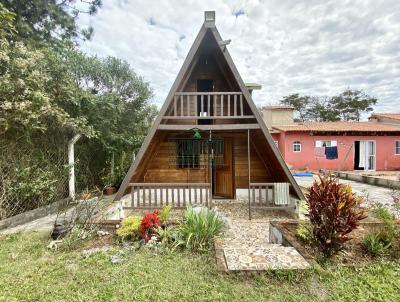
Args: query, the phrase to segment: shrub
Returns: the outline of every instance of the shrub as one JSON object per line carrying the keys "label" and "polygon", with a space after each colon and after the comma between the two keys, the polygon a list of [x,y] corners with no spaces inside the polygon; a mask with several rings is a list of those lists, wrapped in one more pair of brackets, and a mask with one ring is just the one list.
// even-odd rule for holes
{"label": "shrub", "polygon": [[155,210],[151,213],[145,214],[142,219],[141,221],[140,230],[141,237],[147,242],[150,240],[153,235],[157,235],[157,231],[160,223],[160,219],[158,215],[159,211],[160,210]]}
{"label": "shrub", "polygon": [[170,214],[172,207],[171,205],[166,205],[168,206],[164,206],[161,211],[159,216],[160,218],[161,223],[166,223],[170,216]]}
{"label": "shrub", "polygon": [[212,210],[204,209],[199,212],[194,211],[192,208],[188,208],[185,213],[185,217],[183,222],[179,229],[179,231],[181,238],[180,244],[190,249],[199,251],[203,251],[208,249],[214,236],[221,232],[223,228],[224,224],[219,218],[216,212]]}
{"label": "shrub", "polygon": [[380,220],[384,222],[389,222],[394,221],[394,217],[393,214],[389,213],[391,212],[381,204],[380,203],[376,203],[372,208],[372,212],[375,217]]}
{"label": "shrub", "polygon": [[139,229],[141,224],[142,218],[143,217],[132,215],[134,216],[129,216],[122,220],[121,227],[117,229],[116,233],[118,237],[125,238],[134,239],[138,237],[139,235]]}
{"label": "shrub", "polygon": [[177,240],[178,235],[175,229],[170,227],[161,228],[161,226],[158,230],[158,239],[161,245],[168,248],[169,247],[173,247]]}
{"label": "shrub", "polygon": [[365,211],[359,207],[362,202],[362,198],[356,196],[352,191],[351,186],[347,185],[339,184],[338,180],[330,174],[329,176],[319,177],[319,181],[315,181],[306,196],[309,210],[308,216],[312,227],[312,237],[318,247],[325,257],[330,257],[343,249],[343,245],[346,241],[350,240],[349,233],[358,227],[360,220],[366,218]]}
{"label": "shrub", "polygon": [[365,236],[363,240],[363,244],[368,253],[372,255],[372,256],[376,256],[385,254],[393,245],[394,241],[394,237],[389,233],[384,231],[374,231],[369,233]]}
{"label": "shrub", "polygon": [[306,221],[302,220],[304,221],[300,221],[300,222],[297,229],[296,230],[296,237],[300,239],[302,241],[306,243],[310,242],[312,236],[311,233],[310,228],[310,224]]}

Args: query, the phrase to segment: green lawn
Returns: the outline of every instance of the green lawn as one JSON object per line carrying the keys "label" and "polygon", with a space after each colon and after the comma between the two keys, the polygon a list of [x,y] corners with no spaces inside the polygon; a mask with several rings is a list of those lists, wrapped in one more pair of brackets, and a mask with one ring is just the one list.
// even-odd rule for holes
{"label": "green lawn", "polygon": [[225,274],[216,272],[212,254],[200,255],[185,252],[164,253],[158,255],[146,250],[125,253],[122,257],[123,261],[117,264],[111,264],[110,255],[117,253],[119,248],[83,259],[80,251],[68,252],[52,252],[45,249],[48,242],[47,235],[42,233],[25,233],[0,237],[0,301],[218,301],[377,301],[400,301],[400,262],[389,264],[378,264],[363,268],[328,268],[295,273],[280,272],[253,274]]}

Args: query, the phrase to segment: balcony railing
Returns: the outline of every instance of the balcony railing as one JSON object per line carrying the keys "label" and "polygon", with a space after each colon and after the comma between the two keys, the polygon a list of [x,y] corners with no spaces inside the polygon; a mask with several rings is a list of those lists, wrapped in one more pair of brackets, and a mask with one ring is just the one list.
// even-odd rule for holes
{"label": "balcony railing", "polygon": [[221,119],[225,118],[229,119],[244,118],[253,118],[254,116],[245,114],[244,95],[240,92],[177,92],[174,96],[173,103],[169,111],[164,118],[169,119]]}

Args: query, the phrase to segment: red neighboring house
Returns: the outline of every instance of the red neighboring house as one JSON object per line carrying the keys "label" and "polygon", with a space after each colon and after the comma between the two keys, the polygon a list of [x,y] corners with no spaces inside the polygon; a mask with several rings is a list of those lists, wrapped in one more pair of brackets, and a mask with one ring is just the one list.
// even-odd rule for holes
{"label": "red neighboring house", "polygon": [[321,169],[334,170],[400,170],[400,114],[373,114],[368,122],[309,122],[299,123],[294,121],[293,114],[293,108],[286,106],[267,106],[262,109],[262,114],[275,142],[289,167],[293,170],[309,170],[313,171]]}

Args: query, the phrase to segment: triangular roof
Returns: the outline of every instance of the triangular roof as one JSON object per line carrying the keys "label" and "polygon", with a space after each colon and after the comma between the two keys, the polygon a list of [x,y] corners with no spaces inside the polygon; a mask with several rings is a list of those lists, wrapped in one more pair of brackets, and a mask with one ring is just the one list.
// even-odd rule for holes
{"label": "triangular roof", "polygon": [[221,36],[216,27],[214,20],[207,20],[207,12],[205,12],[206,18],[193,44],[190,49],[188,54],[173,84],[159,113],[145,139],[135,159],[127,173],[116,195],[114,200],[120,200],[123,196],[127,189],[130,181],[136,170],[141,162],[143,157],[163,118],[171,104],[180,85],[190,68],[200,45],[208,32],[211,32],[213,36],[222,50],[223,57],[233,74],[236,81],[256,120],[275,156],[299,199],[304,199],[304,195],[293,177],[272,138],[259,112],[252,99],[251,95],[245,85],[226,47],[226,43],[222,40]]}

